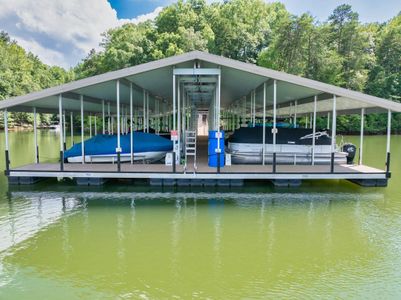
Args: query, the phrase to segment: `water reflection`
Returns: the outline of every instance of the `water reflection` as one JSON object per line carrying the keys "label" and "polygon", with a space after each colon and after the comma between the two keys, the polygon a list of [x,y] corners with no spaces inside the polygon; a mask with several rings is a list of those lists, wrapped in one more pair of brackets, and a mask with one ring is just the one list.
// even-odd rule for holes
{"label": "water reflection", "polygon": [[[288,296],[295,285],[297,292],[307,288],[314,292],[316,274],[339,280],[337,284],[345,284],[339,274],[351,269],[362,274],[377,267],[379,259],[375,244],[367,239],[365,204],[384,201],[381,193],[370,193],[362,198],[355,193],[283,193],[277,194],[239,193],[174,193],[88,192],[14,191],[9,194],[8,208],[2,207],[0,223],[2,257],[0,266],[8,277],[16,282],[28,270],[34,270],[34,275],[66,283],[73,289],[88,288],[112,297],[186,298],[197,297],[203,298],[246,297],[251,290],[254,297],[276,296],[283,295],[283,286],[288,288]],[[2,284],[11,284],[9,279]]]}

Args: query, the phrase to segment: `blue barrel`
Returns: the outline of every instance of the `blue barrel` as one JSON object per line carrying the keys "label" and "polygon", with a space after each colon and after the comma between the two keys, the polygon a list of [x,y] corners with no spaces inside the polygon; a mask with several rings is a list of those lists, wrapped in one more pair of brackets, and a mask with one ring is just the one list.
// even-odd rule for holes
{"label": "blue barrel", "polygon": [[[215,152],[218,147],[218,140],[217,136],[218,131],[209,131],[208,144],[208,165],[211,167],[217,167],[218,165],[217,161],[218,155],[219,154]],[[224,146],[225,148],[224,141],[224,131],[220,131],[221,135],[220,142],[220,147],[221,151],[220,156],[220,167],[224,167],[225,163]]]}

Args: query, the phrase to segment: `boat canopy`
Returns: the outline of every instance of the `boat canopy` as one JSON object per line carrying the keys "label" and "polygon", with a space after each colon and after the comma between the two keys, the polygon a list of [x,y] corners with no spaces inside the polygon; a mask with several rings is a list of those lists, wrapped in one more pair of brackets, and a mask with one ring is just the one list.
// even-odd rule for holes
{"label": "boat canopy", "polygon": [[[60,94],[62,98],[63,112],[81,112],[81,96],[83,97],[85,114],[101,114],[105,109],[105,104],[112,114],[116,114],[117,91],[119,87],[120,104],[129,108],[131,92],[133,99],[133,109],[140,115],[144,113],[143,101],[145,94],[148,99],[150,112],[172,112],[175,89],[173,89],[173,75],[179,75],[181,92],[190,97],[193,105],[199,110],[208,110],[214,105],[213,101],[218,84],[216,80],[221,80],[220,103],[221,110],[238,110],[248,106],[253,100],[253,110],[256,115],[263,116],[263,92],[266,91],[266,115],[273,115],[273,103],[274,87],[276,90],[277,116],[289,116],[295,113],[299,116],[310,114],[314,111],[314,100],[317,96],[316,114],[326,114],[333,110],[333,97],[336,96],[336,108],[337,114],[345,114],[360,113],[362,108],[366,114],[381,112],[401,112],[401,104],[387,99],[380,98],[320,82],[238,61],[220,56],[198,51],[195,51],[91,77],[20,96],[0,101],[0,110],[31,112],[35,108],[37,112],[50,113],[58,113]],[[119,81],[118,88],[115,81]],[[216,74],[222,75],[217,78]]]}

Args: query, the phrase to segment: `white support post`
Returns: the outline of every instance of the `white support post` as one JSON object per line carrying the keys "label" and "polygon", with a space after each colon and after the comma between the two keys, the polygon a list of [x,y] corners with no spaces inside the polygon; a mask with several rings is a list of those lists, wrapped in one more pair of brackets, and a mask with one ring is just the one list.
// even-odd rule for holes
{"label": "white support post", "polygon": [[111,119],[111,135],[114,135],[114,117],[112,114]]}
{"label": "white support post", "polygon": [[390,153],[391,134],[391,121],[392,115],[391,110],[388,110],[387,123],[387,135],[386,148],[386,152],[389,153]]}
{"label": "white support post", "polygon": [[180,80],[178,80],[177,97],[177,124],[178,142],[178,160],[180,163],[181,159],[181,136],[182,138],[181,129],[181,89]]}
{"label": "white support post", "polygon": [[130,86],[130,152],[131,164],[133,164],[134,160],[133,154],[134,156],[133,131],[133,86],[131,81]]}
{"label": "white support post", "polygon": [[108,135],[110,135],[111,131],[111,124],[110,109],[110,102],[107,103],[108,107]]}
{"label": "white support post", "polygon": [[34,128],[34,142],[35,150],[34,148],[35,158],[35,162],[36,164],[39,163],[38,154],[38,146],[37,129],[37,114],[36,107],[34,107],[33,110]]}
{"label": "white support post", "polygon": [[363,151],[364,133],[364,126],[365,120],[364,122],[365,116],[365,108],[362,108],[361,111],[361,116],[360,133],[360,144],[359,159],[358,164],[361,165],[362,165],[363,161]]}
{"label": "white support post", "polygon": [[176,75],[173,75],[173,121],[173,125],[172,123],[173,130],[176,130]]}
{"label": "white support post", "polygon": [[297,128],[297,100],[295,100],[294,107],[294,120],[293,124],[294,128]]}
{"label": "white support post", "polygon": [[327,129],[330,129],[330,112],[328,112],[327,117]]}
{"label": "white support post", "polygon": [[60,136],[60,151],[63,151],[63,134],[64,136],[63,129],[63,119],[62,102],[62,94],[59,94],[59,122],[60,132],[59,130]]}
{"label": "white support post", "polygon": [[145,132],[146,126],[145,127],[146,121],[146,92],[143,88],[143,114],[142,127],[142,131]]}
{"label": "white support post", "polygon": [[105,102],[106,101],[102,100],[102,133],[104,136],[105,132]]}
{"label": "white support post", "polygon": [[253,127],[255,127],[256,119],[256,90],[253,90]]}
{"label": "white support post", "polygon": [[73,120],[73,113],[71,110],[70,115],[70,130],[71,146],[75,145],[74,144],[74,130],[73,125],[74,127]]}
{"label": "white support post", "polygon": [[273,134],[273,173],[276,173],[276,150],[277,130],[277,80],[274,80],[273,85],[273,126],[272,130]]}
{"label": "white support post", "polygon": [[[220,126],[220,114],[221,108],[220,110],[221,102],[221,75],[218,75],[218,81],[216,97],[217,103],[216,107],[217,109],[216,113],[218,136],[217,142],[218,142],[217,148],[218,150],[218,156],[221,157],[220,152],[221,154],[220,141],[221,137]],[[219,167],[220,167],[219,163],[218,166]]]}
{"label": "white support post", "polygon": [[81,150],[82,160],[82,164],[85,164],[85,155],[84,138],[84,106],[83,95],[80,95],[81,113]]}
{"label": "white support post", "polygon": [[94,120],[94,134],[96,137],[97,133],[97,116],[95,113]]}
{"label": "white support post", "polygon": [[316,136],[315,138],[316,132],[316,123],[317,105],[317,95],[315,95],[314,98],[314,103],[313,118],[313,122],[312,126],[313,130],[312,147],[312,165],[315,165],[315,152]]}
{"label": "white support post", "polygon": [[332,131],[331,135],[332,141],[332,150],[331,157],[330,172],[333,173],[334,173],[335,156],[336,148],[336,95],[333,95],[333,102],[332,121]]}
{"label": "white support post", "polygon": [[332,134],[331,132],[332,138],[332,152],[334,153],[336,150],[336,95],[333,95],[333,103],[332,120]]}
{"label": "white support post", "polygon": [[121,152],[120,146],[121,148],[120,139],[121,130],[120,117],[120,82],[118,79],[116,82],[116,87],[117,111],[117,146],[116,153]]}
{"label": "white support post", "polygon": [[391,110],[388,110],[387,123],[387,133],[386,154],[386,175],[388,179],[390,176],[390,152],[391,134],[391,123],[392,115]]}
{"label": "white support post", "polygon": [[5,171],[7,176],[9,174],[10,168],[9,152],[9,148],[8,125],[8,112],[6,108],[4,111],[4,122],[5,140],[5,160],[6,169]]}
{"label": "white support post", "polygon": [[65,150],[66,146],[66,113],[64,109],[63,114],[63,151]]}
{"label": "white support post", "polygon": [[6,108],[4,111],[4,123],[5,139],[5,150],[8,151],[9,151],[9,142],[8,133],[9,135],[8,130],[8,112]]}
{"label": "white support post", "polygon": [[149,117],[150,113],[149,106],[149,92],[146,92],[146,111],[147,109],[146,116],[146,121],[147,133],[149,133],[149,126],[150,128]]}
{"label": "white support post", "polygon": [[89,118],[89,135],[91,139],[92,137],[92,116],[90,113]]}
{"label": "white support post", "polygon": [[263,126],[263,135],[262,139],[263,143],[262,154],[262,165],[265,165],[265,161],[266,149],[265,150],[266,144],[265,138],[266,132],[266,125],[265,127],[266,119],[266,81],[263,85]]}
{"label": "white support post", "polygon": [[121,134],[124,135],[125,133],[125,117],[124,113],[125,113],[124,105],[121,105],[121,113],[120,111],[121,115],[120,118],[121,126],[120,124],[121,128]]}

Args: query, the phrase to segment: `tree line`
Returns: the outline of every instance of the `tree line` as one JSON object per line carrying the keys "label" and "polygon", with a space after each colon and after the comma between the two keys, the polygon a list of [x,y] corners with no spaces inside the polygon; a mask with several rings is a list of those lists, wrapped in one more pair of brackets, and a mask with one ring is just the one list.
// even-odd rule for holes
{"label": "tree line", "polygon": [[[8,98],[51,86],[135,65],[194,50],[207,51],[211,53],[297,75],[396,101],[401,101],[401,13],[385,23],[361,23],[357,12],[353,11],[350,5],[345,4],[338,6],[324,22],[317,21],[309,12],[298,16],[288,12],[283,4],[278,2],[268,3],[261,0],[227,0],[222,2],[207,4],[205,0],[181,0],[164,8],[155,19],[137,24],[129,23],[117,28],[113,28],[102,34],[101,51],[92,50],[77,66],[69,70],[45,65],[34,55],[25,51],[4,32],[0,35],[0,99]],[[386,128],[386,114],[375,114],[367,116],[366,133],[375,134],[384,132]],[[359,131],[360,116],[338,116],[338,131],[345,133],[355,133]],[[12,115],[15,124],[28,124],[32,122],[31,114],[17,113]],[[394,113],[393,128],[396,132],[401,132],[401,117]],[[44,122],[48,121],[42,116]]]}

